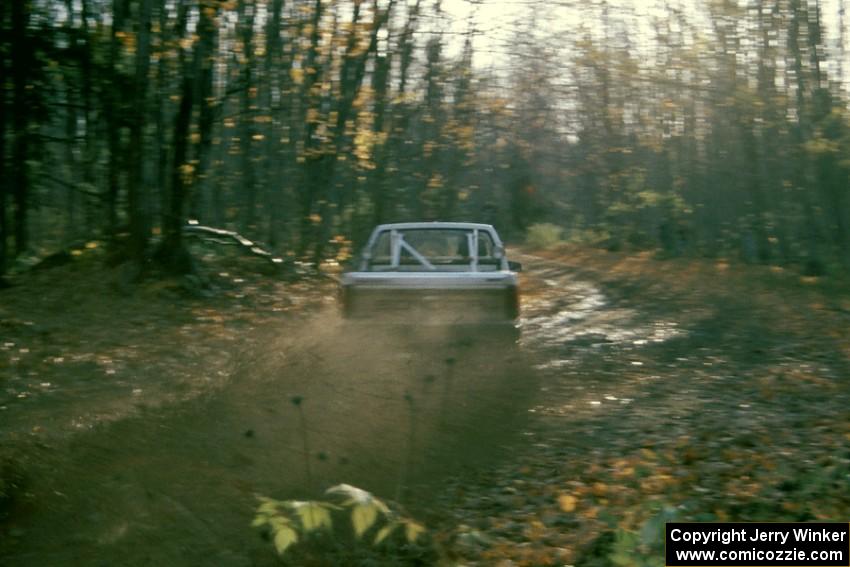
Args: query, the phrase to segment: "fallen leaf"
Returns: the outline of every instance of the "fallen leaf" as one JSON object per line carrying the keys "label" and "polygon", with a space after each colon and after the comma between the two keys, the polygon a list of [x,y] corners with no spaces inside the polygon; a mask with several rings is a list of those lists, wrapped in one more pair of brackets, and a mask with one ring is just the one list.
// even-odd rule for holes
{"label": "fallen leaf", "polygon": [[567,494],[562,494],[558,496],[558,500],[559,508],[564,512],[569,513],[574,511],[576,507],[577,503],[577,497]]}

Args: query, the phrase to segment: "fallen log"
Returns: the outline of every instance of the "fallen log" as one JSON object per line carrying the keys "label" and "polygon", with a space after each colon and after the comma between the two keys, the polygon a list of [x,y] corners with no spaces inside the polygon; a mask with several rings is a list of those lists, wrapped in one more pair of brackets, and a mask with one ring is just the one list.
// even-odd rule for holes
{"label": "fallen log", "polygon": [[183,229],[185,234],[192,235],[204,238],[204,240],[224,245],[235,245],[239,246],[249,253],[265,259],[273,264],[282,266],[285,262],[284,259],[271,253],[264,246],[249,239],[234,231],[195,224],[188,224]]}

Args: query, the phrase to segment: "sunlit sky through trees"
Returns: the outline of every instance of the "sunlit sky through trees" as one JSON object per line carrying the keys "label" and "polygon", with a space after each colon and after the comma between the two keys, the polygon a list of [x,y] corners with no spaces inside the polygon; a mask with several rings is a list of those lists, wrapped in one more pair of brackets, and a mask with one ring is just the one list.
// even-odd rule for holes
{"label": "sunlit sky through trees", "polygon": [[[654,23],[668,18],[670,9],[682,12],[696,25],[707,30],[710,23],[706,9],[712,2],[681,0],[614,0],[609,1],[559,0],[551,1],[529,0],[443,0],[440,5],[449,24],[436,23],[429,32],[457,36],[457,41],[447,41],[456,52],[470,29],[474,29],[474,65],[479,68],[504,69],[518,38],[531,33],[537,40],[549,38],[548,47],[554,50],[559,49],[558,40],[584,31],[591,34],[603,34],[600,15],[607,5],[610,19],[625,23],[631,42],[637,49],[650,49],[654,40]],[[845,43],[850,40],[850,16],[840,0],[819,0],[827,47],[835,57],[830,58],[829,72],[834,78],[839,72],[838,49],[841,40],[840,27],[843,21]],[[738,0],[737,4],[745,9],[759,6],[760,0]],[[843,72],[846,77],[850,72],[850,61],[843,61]]]}

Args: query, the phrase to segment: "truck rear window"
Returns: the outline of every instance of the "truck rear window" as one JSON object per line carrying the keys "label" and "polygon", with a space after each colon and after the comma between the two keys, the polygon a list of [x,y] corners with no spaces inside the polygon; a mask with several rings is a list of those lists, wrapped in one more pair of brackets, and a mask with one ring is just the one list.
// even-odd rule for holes
{"label": "truck rear window", "polygon": [[491,271],[499,269],[500,261],[495,255],[495,246],[491,235],[485,231],[457,229],[409,229],[389,230],[379,233],[373,244],[369,266],[372,271],[468,271],[472,270]]}

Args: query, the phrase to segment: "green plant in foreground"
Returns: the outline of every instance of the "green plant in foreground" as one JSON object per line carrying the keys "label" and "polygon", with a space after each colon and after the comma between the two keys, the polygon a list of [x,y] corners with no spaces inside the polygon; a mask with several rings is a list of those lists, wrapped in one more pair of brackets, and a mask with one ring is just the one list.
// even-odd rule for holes
{"label": "green plant in foreground", "polygon": [[621,529],[617,529],[609,558],[610,562],[617,567],[651,567],[664,563],[664,536],[666,523],[679,520],[676,509],[664,506],[646,520],[638,531],[629,531]]}
{"label": "green plant in foreground", "polygon": [[371,540],[372,545],[380,545],[396,530],[402,530],[407,543],[414,543],[426,530],[421,524],[394,511],[384,502],[365,490],[346,484],[339,484],[325,491],[330,497],[343,499],[340,504],[323,501],[305,501],[291,500],[281,501],[258,495],[259,505],[252,523],[253,527],[268,529],[277,552],[282,555],[292,546],[310,534],[319,532],[334,533],[334,515],[343,515],[348,518],[355,539],[364,540],[367,532],[373,528],[378,528]]}

